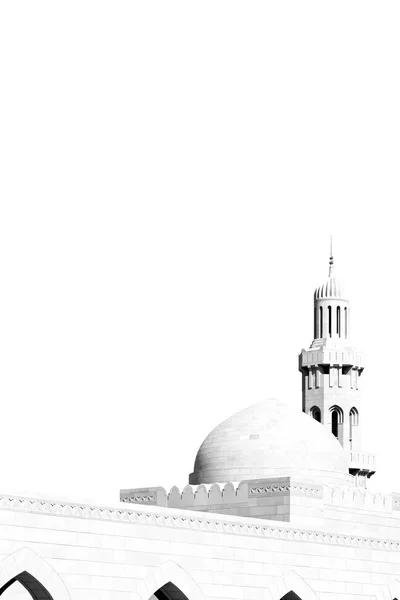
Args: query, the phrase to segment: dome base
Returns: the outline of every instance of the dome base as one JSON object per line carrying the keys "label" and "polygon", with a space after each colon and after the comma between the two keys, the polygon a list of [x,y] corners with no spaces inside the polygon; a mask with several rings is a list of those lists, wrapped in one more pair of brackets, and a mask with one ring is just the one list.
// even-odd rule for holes
{"label": "dome base", "polygon": [[[333,482],[331,486],[324,486],[305,478],[291,477],[272,477],[268,478],[258,478],[237,483],[214,483],[210,485],[202,484],[195,487],[188,485],[181,491],[175,485],[168,494],[163,487],[154,488],[122,490],[120,497],[122,502],[160,506],[172,508],[239,516],[260,519],[294,523],[295,525],[322,527],[325,517],[324,490],[348,489],[349,481]],[[347,476],[351,483],[354,478]]]}
{"label": "dome base", "polygon": [[354,485],[354,477],[348,473],[338,473],[308,469],[304,469],[270,468],[261,473],[259,468],[251,468],[233,469],[228,474],[226,469],[220,472],[214,471],[194,472],[189,475],[189,484],[194,485],[209,484],[226,481],[226,475],[229,474],[229,481],[236,482],[261,481],[278,478],[294,478],[297,480],[306,481],[315,485],[350,486]]}

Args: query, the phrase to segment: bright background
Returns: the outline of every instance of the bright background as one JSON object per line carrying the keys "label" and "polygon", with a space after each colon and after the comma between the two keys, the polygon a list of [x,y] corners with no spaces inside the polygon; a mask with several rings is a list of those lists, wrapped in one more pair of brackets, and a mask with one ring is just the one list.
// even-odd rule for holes
{"label": "bright background", "polygon": [[362,378],[365,403],[361,415],[366,450],[377,451],[380,461],[375,487],[400,491],[399,446],[399,320],[400,8],[398,1],[273,2],[201,1],[122,1],[17,2],[10,0],[0,4],[0,316],[0,492],[24,491],[81,500],[116,501],[120,487],[186,484],[199,445],[210,430],[224,418],[254,402],[273,395],[289,398],[295,410],[301,408],[301,377],[297,370],[297,354],[312,341],[313,291],[328,275],[329,235],[333,234],[336,271],[351,298],[353,342],[366,353],[367,367]]}

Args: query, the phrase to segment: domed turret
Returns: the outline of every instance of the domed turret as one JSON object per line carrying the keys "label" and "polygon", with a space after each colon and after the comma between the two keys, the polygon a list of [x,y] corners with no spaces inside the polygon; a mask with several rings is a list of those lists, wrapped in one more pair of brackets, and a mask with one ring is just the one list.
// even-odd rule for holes
{"label": "domed turret", "polygon": [[322,285],[316,288],[314,295],[314,300],[323,299],[330,299],[328,298],[337,299],[343,299],[343,294],[342,287],[338,279],[329,274],[328,280]]}
{"label": "domed turret", "polygon": [[189,483],[195,484],[277,477],[300,477],[305,480],[321,483],[348,484],[351,480],[348,474],[348,466],[347,455],[337,440],[320,424],[285,403],[274,399],[258,403],[234,415],[222,423],[209,434],[198,451],[193,472],[190,476]]}
{"label": "domed turret", "polygon": [[349,302],[344,298],[343,289],[339,281],[334,275],[334,262],[331,242],[331,253],[329,263],[329,273],[327,281],[316,289],[314,293],[314,340],[325,340],[332,344],[341,339],[347,339],[349,336]]}

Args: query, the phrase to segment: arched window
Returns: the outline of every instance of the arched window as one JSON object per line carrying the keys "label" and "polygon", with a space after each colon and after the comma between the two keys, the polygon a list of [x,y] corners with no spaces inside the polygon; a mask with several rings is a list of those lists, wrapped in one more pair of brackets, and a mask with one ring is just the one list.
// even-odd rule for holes
{"label": "arched window", "polygon": [[338,413],[335,409],[332,413],[332,433],[337,439],[338,437]]}
{"label": "arched window", "polygon": [[358,426],[359,419],[359,415],[357,409],[353,406],[349,412],[349,438],[350,444],[352,444],[353,438],[353,428],[357,426]]}
{"label": "arched window", "polygon": [[291,591],[290,591],[281,598],[281,600],[301,600],[301,599],[295,592]]}
{"label": "arched window", "polygon": [[35,600],[53,600],[52,597],[44,586],[28,572],[24,571],[17,576],[9,580],[0,590],[0,594],[4,600],[13,600],[11,599],[27,600],[31,597]]}
{"label": "arched window", "polygon": [[153,597],[157,598],[157,600],[188,600],[185,594],[176,586],[172,582],[168,582],[155,592]]}
{"label": "arched window", "polygon": [[338,305],[337,310],[337,315],[336,324],[337,334],[340,338],[341,332],[341,322],[340,324],[341,314],[340,308]]}
{"label": "arched window", "polygon": [[338,406],[334,404],[329,410],[331,414],[331,430],[333,435],[337,438],[339,438],[339,425],[343,423],[343,413],[342,409]]}
{"label": "arched window", "polygon": [[320,306],[319,310],[320,326],[320,338],[323,338],[323,310],[321,306]]}
{"label": "arched window", "polygon": [[28,548],[24,547],[3,558],[0,562],[0,596],[4,594],[5,599],[17,596],[37,600],[70,600],[70,595],[63,581],[52,567],[37,554]]}
{"label": "arched window", "polygon": [[347,307],[344,308],[344,312],[345,330],[345,338],[347,338],[348,332],[348,320]]}
{"label": "arched window", "polygon": [[331,306],[328,306],[328,332],[330,338],[332,335],[332,310]]}
{"label": "arched window", "polygon": [[354,407],[353,406],[349,412],[350,423],[354,426],[357,426],[359,421],[359,415],[358,410]]}
{"label": "arched window", "polygon": [[310,415],[317,421],[321,423],[321,412],[319,408],[320,407],[315,406],[313,407],[312,407],[310,411]]}

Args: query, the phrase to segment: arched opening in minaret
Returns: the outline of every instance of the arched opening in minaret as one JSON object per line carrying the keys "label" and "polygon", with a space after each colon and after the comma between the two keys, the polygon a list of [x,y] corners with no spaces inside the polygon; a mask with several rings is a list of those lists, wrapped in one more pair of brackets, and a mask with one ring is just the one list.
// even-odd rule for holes
{"label": "arched opening in minaret", "polygon": [[337,335],[340,337],[341,335],[341,311],[339,305],[337,308],[336,328]]}
{"label": "arched opening in minaret", "polygon": [[343,413],[342,409],[338,406],[334,404],[329,410],[331,414],[331,431],[334,436],[342,443],[342,435],[341,426],[343,423]]}
{"label": "arched opening in minaret", "polygon": [[332,433],[337,439],[338,437],[338,428],[339,418],[338,413],[335,409],[332,413]]}
{"label": "arched opening in minaret", "polygon": [[323,309],[320,305],[319,311],[319,315],[320,333],[320,338],[323,338]]}
{"label": "arched opening in minaret", "polygon": [[44,586],[34,577],[25,570],[18,575],[9,580],[0,590],[0,596],[6,600],[31,600],[32,597],[35,600],[53,600],[52,596]]}
{"label": "arched opening in minaret", "polygon": [[330,306],[328,306],[328,334],[330,338],[332,335],[332,307]]}
{"label": "arched opening in minaret", "polygon": [[311,417],[320,423],[321,423],[321,411],[319,407],[315,406],[311,408],[310,413]]}
{"label": "arched opening in minaret", "polygon": [[351,449],[354,439],[354,428],[358,426],[359,422],[359,415],[358,410],[354,407],[352,407],[349,412],[349,435],[350,447]]}
{"label": "arched opening in minaret", "polygon": [[176,586],[172,582],[168,582],[160,588],[151,596],[149,600],[188,600],[187,596]]}
{"label": "arched opening in minaret", "polygon": [[345,338],[347,338],[348,330],[348,320],[347,322],[348,316],[347,307],[345,307],[344,310],[344,320],[345,334]]}

